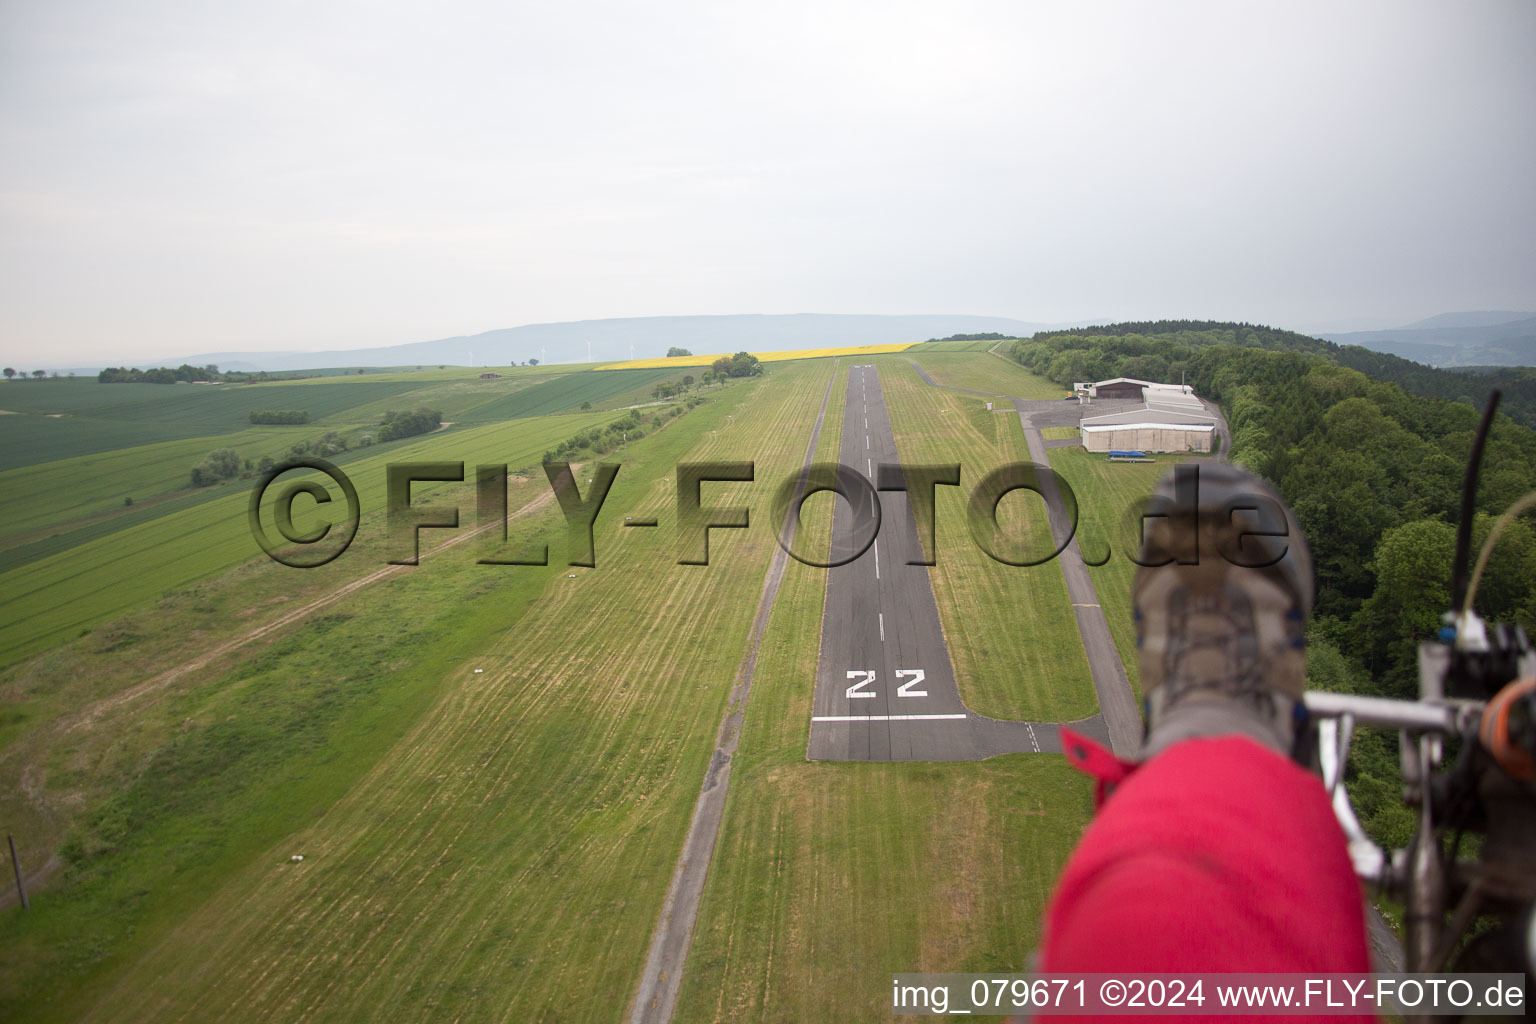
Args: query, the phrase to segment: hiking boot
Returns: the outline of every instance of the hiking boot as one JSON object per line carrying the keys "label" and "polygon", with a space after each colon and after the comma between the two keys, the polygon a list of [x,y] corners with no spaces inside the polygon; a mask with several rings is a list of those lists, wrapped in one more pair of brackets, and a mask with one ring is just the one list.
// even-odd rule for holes
{"label": "hiking boot", "polygon": [[1313,603],[1312,559],[1295,517],[1270,485],[1228,463],[1182,464],[1161,480],[1148,503],[1141,554],[1132,594],[1147,731],[1142,753],[1145,758],[1182,739],[1243,734],[1287,756],[1300,756],[1298,737],[1304,732],[1305,624]]}

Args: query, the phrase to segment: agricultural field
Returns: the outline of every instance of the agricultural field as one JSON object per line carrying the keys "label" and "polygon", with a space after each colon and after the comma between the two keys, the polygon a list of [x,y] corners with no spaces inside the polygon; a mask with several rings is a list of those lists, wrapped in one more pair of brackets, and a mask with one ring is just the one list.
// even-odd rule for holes
{"label": "agricultural field", "polygon": [[324,429],[307,426],[257,426],[213,438],[201,437],[119,449],[0,471],[0,519],[5,534],[0,544],[8,547],[13,538],[35,533],[38,528],[126,508],[125,499],[133,499],[135,505],[156,496],[189,488],[189,470],[213,448],[235,448],[243,457],[278,456],[297,441],[319,436]]}
{"label": "agricultural field", "polygon": [[986,352],[931,352],[925,349],[907,353],[909,361],[917,363],[938,384],[1013,398],[1038,399],[1060,398],[1064,394],[1058,386],[1029,372],[1014,362]]}
{"label": "agricultural field", "polygon": [[322,376],[306,377],[294,383],[323,383],[337,375],[355,375],[370,381],[404,381],[416,383],[439,381],[459,381],[467,377],[476,378],[482,373],[497,373],[504,379],[537,378],[544,375],[577,372],[591,368],[597,364],[559,363],[541,364],[537,366],[478,366],[474,367],[452,366],[410,366],[367,368],[348,368],[344,369],[303,371]]}
{"label": "agricultural field", "polygon": [[267,409],[305,409],[311,426],[365,403],[397,397],[417,386],[405,381],[383,382],[365,380],[211,386],[139,384],[101,384],[92,379],[58,379],[8,385],[4,394],[13,406],[28,406],[14,415],[0,416],[0,471],[74,457],[197,437],[211,439],[206,450],[230,445],[212,442],[215,438],[249,429],[249,412]]}
{"label": "agricultural field", "polygon": [[543,379],[535,386],[520,390],[477,408],[466,416],[466,420],[479,421],[526,418],[570,411],[589,401],[594,407],[605,406],[618,396],[629,396],[634,404],[652,401],[649,391],[657,383],[674,375],[671,368],[647,370],[598,370]]}
{"label": "agricultural field", "polygon": [[[836,458],[849,359],[778,360],[764,377],[694,391],[704,403],[654,406],[649,390],[681,372],[515,368],[499,382],[406,374],[381,395],[366,375],[234,388],[280,394],[251,408],[329,408],[326,424],[234,429],[9,470],[3,499],[13,523],[0,546],[0,773],[25,783],[0,794],[0,810],[28,865],[43,865],[31,915],[0,911],[0,1018],[29,1020],[590,1019],[626,1018],[747,642],[776,542],[768,510],[777,487],[799,467],[829,384],[834,386],[816,457]],[[1057,758],[1022,754],[963,764],[809,763],[805,757],[826,572],[790,559],[757,656],[754,689],[675,1020],[883,1018],[889,970],[1024,970],[1054,877],[1089,816],[1091,785]],[[962,488],[940,488],[934,591],[964,696],[975,710],[1000,717],[1072,719],[1096,710],[1059,569],[1006,567],[980,553],[967,530],[963,497],[988,469],[1026,456],[1016,414],[923,382],[903,353],[876,357],[903,458],[963,463]],[[258,557],[246,519],[249,479],[193,491],[180,487],[190,462],[225,442],[246,456],[377,417],[421,398],[454,422],[441,432],[345,452],[332,460],[355,481],[363,514],[355,544],[329,565],[297,571]],[[647,434],[602,457],[576,458],[583,494],[598,460],[621,465],[594,533],[597,567],[567,566],[568,533],[538,461],[575,433],[629,416],[620,405],[641,404]],[[459,530],[422,529],[420,566],[390,566],[383,507],[386,463],[463,461],[466,481],[416,484],[415,507],[459,507]],[[679,462],[754,461],[753,482],[705,484],[704,503],[751,508],[750,529],[711,531],[709,567],[680,565],[674,513]],[[478,537],[474,466],[506,463],[511,523]],[[1014,494],[998,508],[1007,543],[1038,543],[1044,512]],[[834,499],[826,493],[805,503],[804,527],[824,545]],[[983,351],[944,354],[956,374],[1007,366]],[[121,491],[134,479],[162,491],[123,507]],[[546,549],[548,565],[481,564]],[[77,400],[77,420],[126,404]],[[177,415],[214,422],[214,410],[175,404]],[[624,529],[624,516],[657,517],[660,529]],[[313,504],[294,516],[300,530],[321,520]]]}
{"label": "agricultural field", "polygon": [[[287,1017],[307,1007],[318,1018],[357,1019],[408,1006],[450,1014],[454,1007],[490,1006],[526,1019],[564,1006],[579,1017],[616,1016],[632,989],[682,838],[774,544],[771,531],[721,532],[710,546],[719,568],[678,566],[672,531],[625,531],[612,521],[600,537],[597,570],[475,568],[457,551],[328,613],[328,626],[278,643],[206,694],[211,706],[189,716],[219,734],[233,710],[239,731],[195,757],[239,765],[237,734],[281,738],[279,692],[298,685],[298,702],[329,708],[365,675],[409,654],[391,630],[402,627],[420,642],[454,632],[454,614],[502,623],[437,667],[443,682],[431,709],[317,821],[267,787],[221,794],[234,780],[222,775],[201,810],[223,822],[233,807],[299,831],[257,857],[246,849],[238,870],[202,849],[220,885],[157,934],[155,908],[146,908],[132,957],[119,951],[86,1002],[56,986],[58,1017],[220,1016]],[[613,508],[667,516],[675,499],[669,479],[678,460],[754,456],[760,470],[757,484],[711,486],[711,500],[765,508],[774,487],[799,461],[831,363],[777,375],[693,410],[634,448],[614,486]],[[127,859],[123,873],[102,881],[108,906],[122,889],[164,880],[155,864]],[[176,836],[206,835],[207,820],[175,815],[175,832],[146,837],[145,852]],[[537,579],[537,600],[497,591],[500,580]],[[364,977],[330,954],[342,950],[380,965]],[[294,871],[287,857],[302,846],[307,860]],[[180,722],[195,693],[169,711]],[[295,904],[315,908],[297,919],[288,912]],[[739,414],[747,395],[755,399],[750,417]],[[178,969],[192,957],[202,966],[195,973]],[[437,625],[413,624],[412,608]],[[441,950],[440,958],[423,961],[422,948]]]}
{"label": "agricultural field", "polygon": [[[904,351],[912,347],[912,343],[854,346],[753,353],[763,363],[834,357],[860,359],[876,355]],[[734,353],[719,353],[628,361],[608,364],[602,369],[651,369],[669,367],[708,367],[717,359]]]}
{"label": "agricultural field", "polygon": [[[179,510],[80,544],[0,576],[0,656],[9,661],[41,649],[160,594],[233,567],[253,557],[253,544],[246,516],[248,487],[229,486],[219,499]],[[385,465],[390,462],[447,460],[533,466],[544,451],[588,426],[606,424],[614,415],[591,413],[568,417],[494,424],[437,434],[364,450],[339,463],[355,480],[366,519],[359,531],[370,529],[367,513],[384,508]],[[372,528],[383,530],[380,516]]]}

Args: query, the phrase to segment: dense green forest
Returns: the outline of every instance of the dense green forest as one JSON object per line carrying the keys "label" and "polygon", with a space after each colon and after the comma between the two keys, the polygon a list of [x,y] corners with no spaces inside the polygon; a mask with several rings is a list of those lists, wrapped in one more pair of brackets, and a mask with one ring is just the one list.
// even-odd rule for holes
{"label": "dense green forest", "polygon": [[[1062,385],[1117,376],[1190,383],[1203,396],[1221,403],[1232,433],[1231,457],[1274,483],[1294,509],[1316,557],[1318,598],[1309,640],[1312,686],[1412,698],[1417,692],[1417,642],[1432,638],[1451,600],[1452,555],[1461,481],[1480,416],[1493,377],[1434,370],[1377,353],[1350,349],[1257,325],[1161,321],[1054,332],[1015,342],[1009,352],[1021,365]],[[1476,504],[1474,543],[1480,545],[1497,515],[1536,485],[1536,431],[1500,414],[1488,441]],[[1490,620],[1515,622],[1536,633],[1536,530],[1519,521],[1502,538],[1476,596],[1479,611]],[[1379,839],[1402,844],[1413,827],[1395,792],[1395,744],[1381,736],[1360,745],[1355,762],[1362,815]],[[1536,374],[1513,374],[1516,383],[1533,384]]]}
{"label": "dense green forest", "polygon": [[1536,367],[1479,367],[1440,369],[1358,346],[1344,346],[1294,332],[1246,323],[1165,320],[1127,323],[1044,332],[1014,344],[1015,353],[1027,345],[1068,338],[1055,351],[1072,353],[1070,364],[1083,372],[1052,379],[1097,380],[1116,375],[1094,372],[1106,365],[1105,339],[1115,339],[1137,348],[1132,370],[1122,375],[1161,381],[1176,381],[1190,350],[1216,344],[1316,355],[1384,382],[1396,383],[1414,395],[1458,401],[1481,408],[1489,389],[1499,387],[1503,393],[1501,411],[1517,422],[1536,429]]}

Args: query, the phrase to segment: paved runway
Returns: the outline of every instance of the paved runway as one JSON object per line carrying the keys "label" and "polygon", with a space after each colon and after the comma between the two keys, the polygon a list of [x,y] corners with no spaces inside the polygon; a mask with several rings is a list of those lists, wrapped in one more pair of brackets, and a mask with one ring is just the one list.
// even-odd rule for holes
{"label": "paved runway", "polygon": [[[915,761],[973,760],[1006,753],[1060,751],[1056,724],[995,720],[968,711],[960,698],[926,566],[906,564],[923,558],[915,524],[903,491],[859,492],[860,500],[877,502],[880,516],[879,534],[859,558],[828,570],[819,662],[808,751],[811,760]],[[854,365],[849,372],[839,461],[875,485],[880,464],[900,464],[875,367]],[[832,537],[834,560],[850,555],[872,525],[873,509],[855,511],[848,501],[837,500]],[[1103,741],[1109,737],[1101,717],[1095,716],[1072,726]]]}

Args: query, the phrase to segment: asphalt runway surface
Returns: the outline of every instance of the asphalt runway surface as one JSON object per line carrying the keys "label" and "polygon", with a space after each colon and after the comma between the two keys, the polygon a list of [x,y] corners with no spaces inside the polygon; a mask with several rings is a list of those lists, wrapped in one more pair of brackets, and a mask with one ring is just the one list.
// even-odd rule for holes
{"label": "asphalt runway surface", "polygon": [[[839,462],[869,484],[845,487],[852,500],[837,499],[833,528],[832,561],[840,561],[863,549],[855,559],[828,569],[819,661],[807,757],[812,760],[905,761],[975,760],[1007,753],[1060,752],[1059,726],[1055,723],[1001,721],[976,714],[965,707],[959,693],[928,574],[922,552],[913,516],[904,491],[877,491],[880,465],[899,466],[899,458],[875,367],[857,364],[849,369]],[[1070,725],[1103,743],[1110,735],[1100,715]],[[878,515],[878,532],[868,541]]]}

